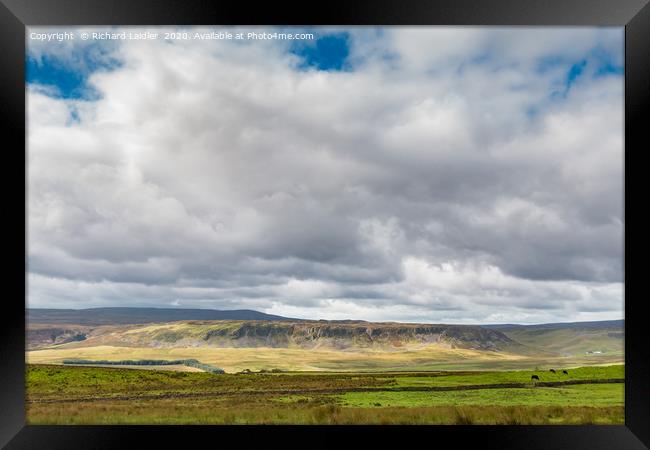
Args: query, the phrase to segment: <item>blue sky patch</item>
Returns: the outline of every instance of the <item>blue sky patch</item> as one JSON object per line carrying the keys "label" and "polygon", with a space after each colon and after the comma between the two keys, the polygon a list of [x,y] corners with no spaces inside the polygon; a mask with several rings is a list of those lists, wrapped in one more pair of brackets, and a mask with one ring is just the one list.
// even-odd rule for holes
{"label": "blue sky patch", "polygon": [[596,68],[593,75],[594,77],[598,77],[614,75],[622,76],[624,72],[623,61],[618,61],[612,57],[613,56],[601,47],[597,47],[592,53]]}
{"label": "blue sky patch", "polygon": [[560,71],[564,73],[563,78],[555,81],[556,85],[562,85],[562,87],[555,89],[551,96],[553,98],[563,98],[577,81],[581,78],[597,78],[607,76],[622,76],[624,73],[624,68],[622,60],[601,46],[597,46],[585,54],[581,60],[568,60],[567,58],[559,56],[548,56],[539,60],[537,64],[536,71],[541,74],[547,73],[554,70]]}
{"label": "blue sky patch", "polygon": [[587,60],[583,60],[573,64],[569,69],[566,78],[566,86],[568,90],[571,86],[583,73],[587,64]]}
{"label": "blue sky patch", "polygon": [[595,75],[597,77],[611,75],[623,75],[624,71],[624,67],[622,65],[618,65],[611,63],[607,63],[602,65],[596,70]]}
{"label": "blue sky patch", "polygon": [[94,72],[100,70],[111,70],[119,66],[119,62],[113,58],[103,49],[98,48],[92,49],[86,48],[80,50],[78,55],[74,53],[70,60],[46,54],[39,58],[34,57],[28,53],[26,60],[26,83],[31,84],[38,84],[54,88],[54,96],[67,99],[78,99],[91,100],[96,99],[100,96],[94,89],[87,84],[89,76]]}
{"label": "blue sky patch", "polygon": [[304,69],[314,68],[318,70],[331,71],[340,71],[349,69],[347,62],[349,51],[349,33],[338,33],[319,36],[314,42],[307,43],[299,42],[292,48],[291,52],[301,57],[302,61],[299,68]]}
{"label": "blue sky patch", "polygon": [[561,100],[566,98],[569,92],[578,81],[582,79],[587,80],[607,76],[622,76],[624,72],[624,68],[622,63],[618,63],[614,55],[599,47],[595,47],[585,55],[583,59],[570,61],[563,57],[555,56],[551,56],[540,59],[537,64],[536,71],[541,74],[547,73],[551,71],[556,71],[563,74],[560,78],[556,78],[553,82],[553,88],[549,96],[550,100]]}
{"label": "blue sky patch", "polygon": [[45,55],[40,61],[28,56],[26,63],[26,81],[30,84],[39,84],[55,88],[58,97],[67,98],[83,98],[88,94],[86,86],[87,76],[78,71],[74,70]]}
{"label": "blue sky patch", "polygon": [[556,69],[560,67],[565,66],[567,62],[566,59],[560,56],[545,56],[547,57],[540,58],[537,62],[536,71],[541,74],[543,74]]}

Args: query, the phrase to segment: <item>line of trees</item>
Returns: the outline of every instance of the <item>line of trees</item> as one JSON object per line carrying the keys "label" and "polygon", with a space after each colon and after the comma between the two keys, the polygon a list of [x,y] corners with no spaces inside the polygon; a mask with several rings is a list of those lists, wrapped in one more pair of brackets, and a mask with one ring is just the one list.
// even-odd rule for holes
{"label": "line of trees", "polygon": [[222,369],[217,367],[202,363],[195,359],[190,359],[182,361],[185,366],[197,368],[206,372],[222,374],[226,372]]}
{"label": "line of trees", "polygon": [[66,359],[62,364],[73,365],[183,365],[200,369],[201,370],[212,373],[226,373],[223,369],[207,364],[202,363],[195,359],[171,360],[155,360],[151,359],[137,360],[120,360],[116,361],[102,360],[67,359]]}

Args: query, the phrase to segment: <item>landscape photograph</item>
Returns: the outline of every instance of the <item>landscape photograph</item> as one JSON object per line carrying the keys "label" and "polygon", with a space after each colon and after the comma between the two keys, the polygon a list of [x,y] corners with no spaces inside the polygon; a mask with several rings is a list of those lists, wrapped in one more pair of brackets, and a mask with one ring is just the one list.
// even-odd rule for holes
{"label": "landscape photograph", "polygon": [[624,425],[625,374],[623,156],[623,28],[598,27],[389,27],[28,27],[26,38],[27,174],[26,423],[62,425],[256,425]]}

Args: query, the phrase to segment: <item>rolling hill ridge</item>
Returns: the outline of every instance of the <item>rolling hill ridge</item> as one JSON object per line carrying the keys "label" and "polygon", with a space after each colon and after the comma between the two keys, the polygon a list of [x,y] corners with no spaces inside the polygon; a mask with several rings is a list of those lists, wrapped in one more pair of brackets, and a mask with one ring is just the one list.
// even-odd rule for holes
{"label": "rolling hill ridge", "polygon": [[138,324],[166,322],[184,320],[266,320],[270,321],[281,320],[298,320],[251,310],[223,310],[201,309],[161,308],[117,307],[107,307],[105,308],[73,309],[52,309],[30,308],[26,309],[26,315],[28,323],[49,324],[70,324],[94,326],[101,325]]}
{"label": "rolling hill ridge", "polygon": [[406,351],[431,346],[441,349],[551,357],[591,357],[601,360],[605,357],[622,357],[624,353],[624,321],[585,322],[530,325],[484,325],[417,324],[390,322],[375,323],[359,320],[311,320],[291,319],[248,310],[231,311],[145,308],[97,308],[84,310],[27,310],[27,350],[104,346],[170,349],[191,348],[225,348],[323,349],[347,351]]}
{"label": "rolling hill ridge", "polygon": [[401,348],[435,344],[450,348],[499,351],[520,345],[501,332],[470,325],[444,325],[355,322],[302,321],[298,322],[288,321],[275,322],[263,321],[178,321],[173,322],[139,325],[103,326],[92,327],[84,326],[50,327],[44,324],[31,326],[28,334],[32,349],[60,344],[73,344],[81,346],[106,345],[141,347],[223,347],[246,348],[264,347],[285,348],[320,348],[324,347],[343,350],[353,348]]}

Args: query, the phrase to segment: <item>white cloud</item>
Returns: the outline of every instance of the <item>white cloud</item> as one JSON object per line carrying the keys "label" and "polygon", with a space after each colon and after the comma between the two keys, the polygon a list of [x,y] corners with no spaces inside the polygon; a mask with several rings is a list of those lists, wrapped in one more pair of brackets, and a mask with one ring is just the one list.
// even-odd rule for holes
{"label": "white cloud", "polygon": [[[290,316],[379,320],[529,322],[618,317],[622,316],[622,91],[621,76],[595,76],[600,63],[593,49],[608,52],[613,63],[621,59],[622,30],[590,29],[438,29],[414,28],[350,29],[352,71],[332,72],[299,69],[299,56],[289,53],[286,41],[202,42],[125,41],[99,52],[121,63],[111,70],[91,73],[87,83],[101,95],[93,101],[55,98],[46,86],[30,86],[28,91],[29,169],[29,307],[144,305],[257,309]],[[52,44],[29,49],[38,56],[51,53],[75,66],[84,47],[60,49]],[[566,89],[567,70],[584,58],[586,71]]]}

